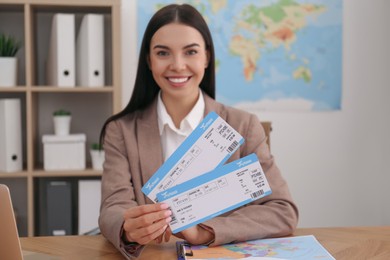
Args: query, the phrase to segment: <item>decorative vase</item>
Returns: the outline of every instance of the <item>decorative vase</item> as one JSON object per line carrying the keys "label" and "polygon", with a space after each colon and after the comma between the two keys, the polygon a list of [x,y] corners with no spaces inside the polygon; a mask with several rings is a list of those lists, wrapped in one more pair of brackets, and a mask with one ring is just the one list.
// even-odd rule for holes
{"label": "decorative vase", "polygon": [[0,57],[0,87],[13,87],[17,85],[17,58],[15,57]]}
{"label": "decorative vase", "polygon": [[71,116],[69,115],[61,115],[59,116],[55,116],[53,117],[54,123],[54,129],[55,135],[64,136],[64,135],[68,135],[70,134],[70,130]]}
{"label": "decorative vase", "polygon": [[103,150],[90,150],[90,152],[92,163],[92,168],[95,170],[103,170],[103,165],[105,158],[105,154]]}

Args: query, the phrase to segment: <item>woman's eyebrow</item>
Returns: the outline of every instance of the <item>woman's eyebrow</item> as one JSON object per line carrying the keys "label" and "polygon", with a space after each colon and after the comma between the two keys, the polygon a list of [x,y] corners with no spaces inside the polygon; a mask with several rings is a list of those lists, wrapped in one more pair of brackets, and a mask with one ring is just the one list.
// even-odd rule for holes
{"label": "woman's eyebrow", "polygon": [[170,49],[166,46],[162,45],[156,45],[152,48],[154,49],[158,48],[165,49]]}
{"label": "woman's eyebrow", "polygon": [[183,50],[184,49],[195,47],[199,47],[201,46],[197,43],[194,43],[184,46]]}
{"label": "woman's eyebrow", "polygon": [[[183,47],[183,49],[185,49],[195,47],[199,47],[201,46],[197,43],[191,43],[193,44],[189,44]],[[153,45],[153,49],[158,49],[156,48],[164,49],[168,49],[166,50],[171,49],[167,46],[163,45],[155,45],[154,47]]]}

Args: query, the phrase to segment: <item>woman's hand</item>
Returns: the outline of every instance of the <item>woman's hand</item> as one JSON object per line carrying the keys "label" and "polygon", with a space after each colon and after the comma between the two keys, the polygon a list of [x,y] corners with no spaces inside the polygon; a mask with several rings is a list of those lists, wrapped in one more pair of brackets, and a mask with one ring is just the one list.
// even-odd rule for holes
{"label": "woman's hand", "polygon": [[124,218],[123,231],[125,232],[126,238],[129,242],[136,242],[139,244],[144,245],[148,243],[153,240],[157,239],[164,234],[164,232],[168,226],[168,224],[171,220],[171,216],[172,212],[167,208],[170,207],[166,204],[160,203],[158,204],[151,204],[143,205],[131,208],[127,210],[124,214]]}
{"label": "woman's hand", "polygon": [[196,245],[209,243],[215,239],[215,235],[212,231],[202,227],[199,225],[197,225],[182,231],[174,235],[185,240],[191,244]]}
{"label": "woman's hand", "polygon": [[168,226],[163,234],[156,238],[155,241],[158,245],[159,244],[164,240],[166,242],[168,242],[169,241],[172,234],[170,227]]}

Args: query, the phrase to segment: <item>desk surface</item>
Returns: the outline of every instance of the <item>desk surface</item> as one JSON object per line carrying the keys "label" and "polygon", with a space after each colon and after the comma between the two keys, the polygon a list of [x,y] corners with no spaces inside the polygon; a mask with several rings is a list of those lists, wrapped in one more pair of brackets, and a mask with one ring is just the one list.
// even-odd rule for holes
{"label": "desk surface", "polygon": [[[390,259],[390,226],[385,226],[381,227],[355,227],[333,228],[299,228],[294,234],[295,236],[306,235],[314,235],[321,244],[337,259]],[[76,236],[54,237],[37,237],[21,238],[21,242],[23,250],[33,251],[60,256],[64,259],[123,259],[120,253],[103,237],[99,236]],[[168,243],[158,245],[154,244],[148,245],[139,259],[148,259],[165,260],[176,259],[175,238]]]}

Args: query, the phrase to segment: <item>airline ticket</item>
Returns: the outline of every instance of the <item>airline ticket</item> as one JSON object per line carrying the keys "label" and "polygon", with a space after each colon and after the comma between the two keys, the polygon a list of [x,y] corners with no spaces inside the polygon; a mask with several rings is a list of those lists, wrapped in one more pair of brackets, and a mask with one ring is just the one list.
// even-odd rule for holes
{"label": "airline ticket", "polygon": [[252,154],[245,157],[220,167],[210,172],[178,185],[157,194],[157,200],[168,204],[172,212],[172,219],[170,226],[173,233],[177,233],[190,227],[210,219],[241,206],[268,195],[272,193],[271,189],[256,155]]}
{"label": "airline ticket", "polygon": [[215,112],[210,112],[201,122],[157,171],[145,184],[142,189],[143,193],[148,196],[151,200],[157,202],[157,193],[165,190],[178,184],[210,171],[225,163],[228,159],[238,148],[244,141],[243,137]]}

